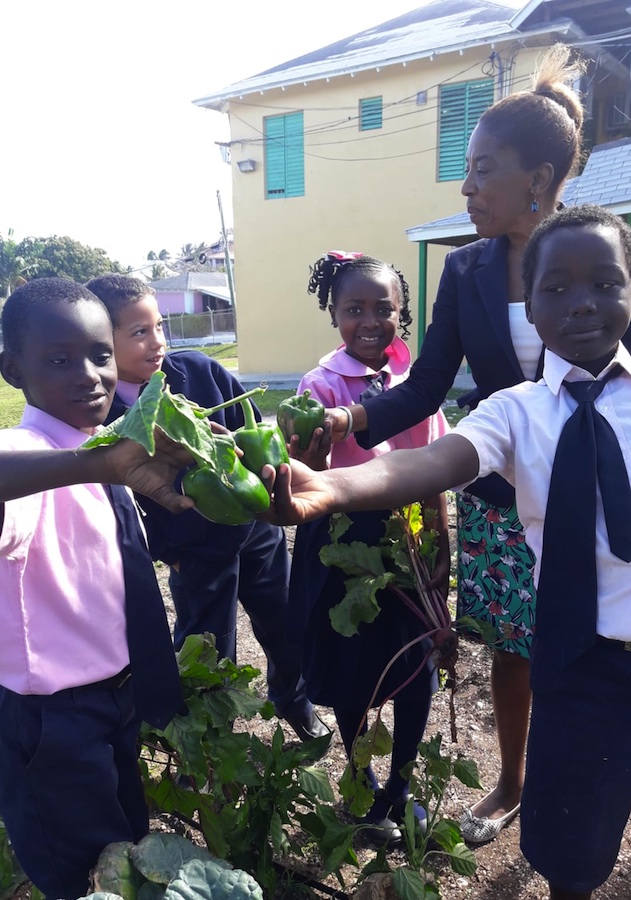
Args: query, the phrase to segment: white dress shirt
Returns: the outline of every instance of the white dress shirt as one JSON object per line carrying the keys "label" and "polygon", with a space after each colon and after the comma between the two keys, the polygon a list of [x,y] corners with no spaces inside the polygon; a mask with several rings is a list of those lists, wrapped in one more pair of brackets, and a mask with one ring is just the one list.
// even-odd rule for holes
{"label": "white dress shirt", "polygon": [[[474,445],[480,461],[479,477],[498,472],[516,488],[516,500],[519,517],[525,529],[527,543],[540,561],[544,522],[553,461],[561,431],[578,404],[562,386],[563,381],[595,380],[590,373],[546,350],[543,377],[538,383],[528,382],[494,393],[458,424],[455,430]],[[596,544],[598,591],[597,632],[602,636],[631,641],[631,566],[610,552],[601,498],[597,496]],[[625,371],[607,383],[595,404],[596,409],[607,419],[620,443],[627,471],[631,473],[631,356],[621,344],[614,358],[598,377],[619,363]],[[535,581],[539,576],[539,563],[536,564]],[[577,483],[576,491],[583,488]]]}

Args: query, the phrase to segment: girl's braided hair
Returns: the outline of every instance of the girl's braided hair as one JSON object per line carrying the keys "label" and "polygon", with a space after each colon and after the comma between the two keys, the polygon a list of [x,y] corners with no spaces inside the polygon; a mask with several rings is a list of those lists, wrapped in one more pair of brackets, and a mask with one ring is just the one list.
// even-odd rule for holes
{"label": "girl's braided hair", "polygon": [[385,269],[391,273],[398,287],[399,295],[399,325],[401,329],[401,336],[405,341],[409,336],[409,326],[413,321],[409,308],[409,286],[401,272],[394,267],[376,258],[357,253],[347,253],[340,251],[332,251],[319,258],[310,268],[310,276],[307,291],[318,296],[320,310],[326,311],[330,301],[334,307],[342,285],[347,275],[352,272],[358,272],[369,277],[380,273]]}

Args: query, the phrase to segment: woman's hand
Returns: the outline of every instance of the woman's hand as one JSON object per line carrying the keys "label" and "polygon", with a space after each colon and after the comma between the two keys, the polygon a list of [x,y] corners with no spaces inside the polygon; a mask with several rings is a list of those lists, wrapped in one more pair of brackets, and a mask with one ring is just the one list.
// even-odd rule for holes
{"label": "woman's hand", "polygon": [[269,511],[259,517],[276,524],[281,525],[302,524],[334,511],[334,494],[327,482],[330,472],[316,472],[299,461],[291,460],[290,464],[283,464],[276,470],[271,466],[265,466],[260,475],[271,495],[271,505]]}

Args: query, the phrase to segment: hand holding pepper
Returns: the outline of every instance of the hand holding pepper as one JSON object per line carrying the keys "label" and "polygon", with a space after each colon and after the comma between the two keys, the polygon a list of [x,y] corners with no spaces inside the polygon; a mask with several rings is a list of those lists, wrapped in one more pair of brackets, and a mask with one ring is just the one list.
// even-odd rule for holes
{"label": "hand holding pepper", "polygon": [[300,395],[286,399],[279,404],[277,415],[277,420],[279,427],[287,442],[291,442],[292,435],[298,435],[299,449],[308,450],[315,428],[323,428],[325,408],[319,401],[311,398],[311,392],[307,389]]}
{"label": "hand holding pepper", "polygon": [[300,460],[315,471],[322,471],[328,469],[328,459],[331,447],[331,423],[325,419],[324,425],[315,429],[310,439],[308,447],[303,451],[300,447],[300,439],[298,435],[292,435],[288,445],[290,458]]}

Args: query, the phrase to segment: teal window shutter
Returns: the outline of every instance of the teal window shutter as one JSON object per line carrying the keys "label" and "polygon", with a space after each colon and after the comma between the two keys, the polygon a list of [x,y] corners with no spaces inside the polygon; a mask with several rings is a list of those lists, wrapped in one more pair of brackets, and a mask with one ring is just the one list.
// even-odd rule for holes
{"label": "teal window shutter", "polygon": [[266,199],[304,196],[304,119],[303,111],[286,115],[268,117],[264,119],[266,187]]}
{"label": "teal window shutter", "polygon": [[494,102],[494,82],[492,78],[462,83],[441,85],[439,93],[439,144],[438,181],[462,180],[465,175],[465,160],[468,141],[482,113]]}
{"label": "teal window shutter", "polygon": [[366,130],[381,129],[383,122],[383,99],[380,95],[379,97],[360,99],[359,104],[359,127],[361,131]]}

